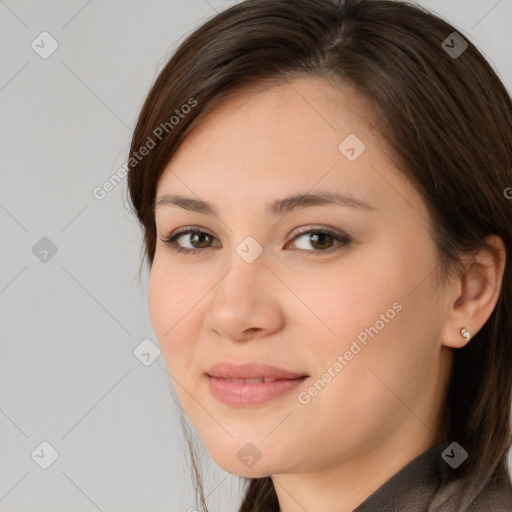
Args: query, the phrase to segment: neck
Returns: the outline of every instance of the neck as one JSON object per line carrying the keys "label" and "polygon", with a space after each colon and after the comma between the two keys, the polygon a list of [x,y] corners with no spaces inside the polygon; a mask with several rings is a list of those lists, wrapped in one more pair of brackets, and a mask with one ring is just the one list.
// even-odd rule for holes
{"label": "neck", "polygon": [[396,473],[414,459],[445,439],[442,434],[437,436],[420,424],[418,430],[408,431],[413,433],[406,436],[404,431],[396,432],[392,438],[388,438],[385,443],[360,449],[357,456],[342,456],[336,454],[337,460],[343,459],[342,463],[306,473],[291,473],[271,475],[280,505],[280,512],[301,512],[317,510],[328,510],[334,512],[352,512],[372,494]]}

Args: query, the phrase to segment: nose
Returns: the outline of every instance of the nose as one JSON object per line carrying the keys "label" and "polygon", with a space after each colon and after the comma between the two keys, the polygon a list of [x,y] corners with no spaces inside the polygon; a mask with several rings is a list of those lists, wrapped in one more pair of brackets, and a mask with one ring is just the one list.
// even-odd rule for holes
{"label": "nose", "polygon": [[205,317],[205,328],[218,336],[235,341],[242,341],[258,337],[263,337],[278,331],[282,328],[284,321],[284,316],[281,303],[279,299],[283,286],[266,265],[262,255],[250,264],[236,255],[232,260],[232,267],[220,281],[214,291],[213,299]]}

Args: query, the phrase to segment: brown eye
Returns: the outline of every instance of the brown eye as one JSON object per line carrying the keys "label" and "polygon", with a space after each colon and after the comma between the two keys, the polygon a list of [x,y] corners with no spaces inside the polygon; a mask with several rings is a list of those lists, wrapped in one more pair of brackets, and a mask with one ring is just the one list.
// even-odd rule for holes
{"label": "brown eye", "polygon": [[[197,229],[185,228],[176,231],[166,238],[161,240],[172,247],[177,253],[193,254],[197,254],[203,249],[207,249],[211,247],[210,243],[214,240],[213,236],[207,232]],[[178,243],[178,240],[186,236],[190,237],[188,243],[191,247],[184,247]]]}
{"label": "brown eye", "polygon": [[190,240],[189,238],[191,244],[193,245],[195,244],[199,244],[195,247],[202,248],[207,247],[208,245],[208,239],[212,237],[207,233],[203,232],[202,232],[193,232],[195,233],[191,233]]}
{"label": "brown eye", "polygon": [[[338,246],[346,246],[352,241],[348,236],[339,234],[327,229],[316,229],[314,230],[304,231],[298,234],[294,239],[294,245],[297,245],[297,240],[303,239],[305,241],[299,243],[304,247],[298,247],[299,253],[316,253],[329,252],[329,250]],[[312,247],[313,250],[307,248],[307,246]]]}
{"label": "brown eye", "polygon": [[[305,242],[310,247],[305,249],[300,247],[297,249],[299,253],[309,255],[313,254],[318,255],[324,253],[330,253],[334,249],[348,245],[352,240],[346,235],[337,233],[329,229],[311,229],[308,231],[303,231],[295,236],[292,243],[295,245],[295,241],[304,238]],[[210,233],[196,228],[182,228],[177,230],[168,237],[160,240],[170,246],[176,253],[193,254],[200,254],[203,250],[215,247],[212,242],[216,240]],[[188,243],[191,247],[185,247],[179,244],[178,240],[188,235]],[[217,243],[217,248],[221,245]],[[301,242],[302,246],[305,243]]]}
{"label": "brown eye", "polygon": [[331,234],[327,233],[312,233],[310,236],[310,241],[312,244],[312,246],[318,249],[326,249],[331,247],[333,242],[334,242],[334,238]]}

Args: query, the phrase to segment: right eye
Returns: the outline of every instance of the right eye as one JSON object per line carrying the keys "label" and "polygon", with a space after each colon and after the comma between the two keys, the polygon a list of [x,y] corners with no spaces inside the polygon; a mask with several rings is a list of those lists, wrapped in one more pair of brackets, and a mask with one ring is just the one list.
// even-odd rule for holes
{"label": "right eye", "polygon": [[[170,245],[172,249],[178,253],[190,254],[192,255],[198,254],[201,250],[209,248],[207,239],[214,240],[214,236],[205,231],[195,228],[185,227],[187,228],[181,228],[175,231],[166,238],[160,240],[165,243]],[[199,247],[192,245],[192,248],[183,247],[176,242],[186,235],[189,236],[189,243],[194,244],[199,244]]]}

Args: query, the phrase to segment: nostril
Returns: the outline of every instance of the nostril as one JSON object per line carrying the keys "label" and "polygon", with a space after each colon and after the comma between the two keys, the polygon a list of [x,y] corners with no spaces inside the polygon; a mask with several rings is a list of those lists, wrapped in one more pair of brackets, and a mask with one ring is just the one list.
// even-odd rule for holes
{"label": "nostril", "polygon": [[238,341],[243,341],[252,337],[252,336],[260,331],[260,328],[249,328],[245,330],[242,335],[237,338]]}

